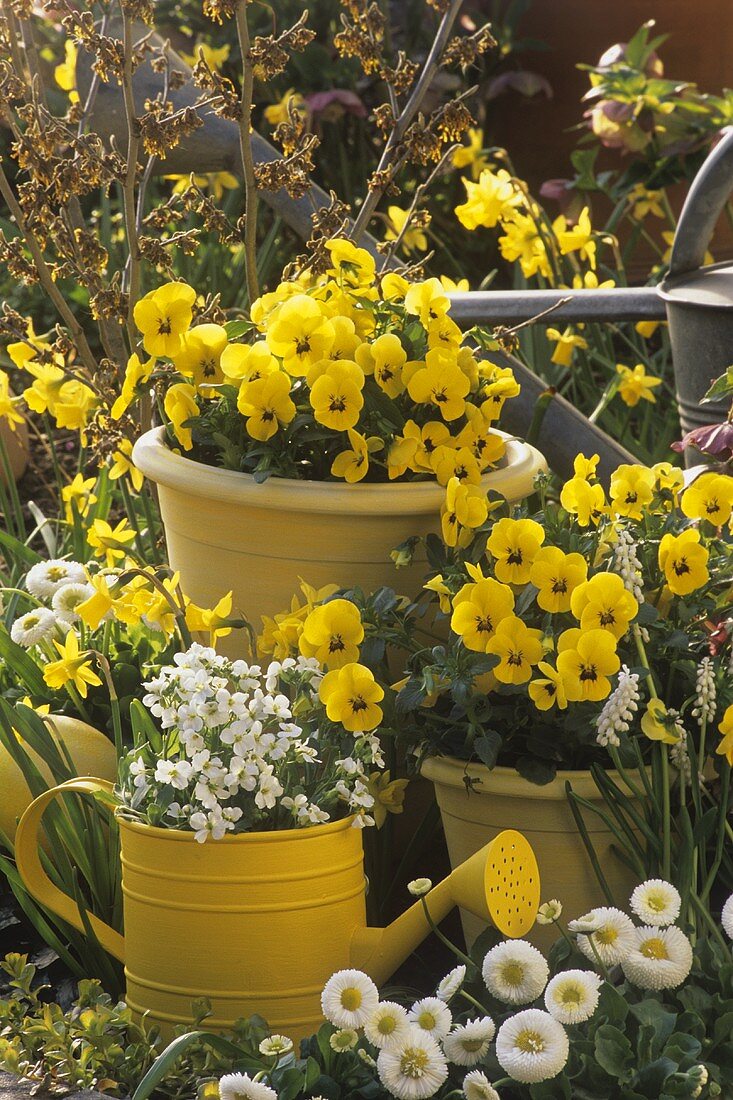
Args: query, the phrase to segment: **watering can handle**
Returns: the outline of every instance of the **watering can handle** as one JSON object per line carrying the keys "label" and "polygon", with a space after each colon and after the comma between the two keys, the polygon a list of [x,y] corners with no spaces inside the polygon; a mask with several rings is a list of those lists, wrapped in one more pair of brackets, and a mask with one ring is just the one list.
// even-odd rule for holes
{"label": "watering can handle", "polygon": [[[114,786],[109,782],[92,778],[81,778],[67,781],[44,792],[33,801],[23,814],[18,825],[15,841],[15,856],[19,874],[28,892],[42,905],[82,933],[86,931],[76,902],[53,883],[44,869],[39,854],[38,832],[43,814],[49,804],[57,795],[72,791],[94,795],[100,792],[111,793]],[[124,963],[124,940],[121,934],[89,912],[87,918],[101,946],[118,960]]]}
{"label": "watering can handle", "polygon": [[710,243],[717,222],[733,190],[733,129],[728,127],[728,131],[708,156],[690,186],[680,217],[675,234],[670,263],[670,275],[674,276],[693,271],[703,266],[704,257]]}

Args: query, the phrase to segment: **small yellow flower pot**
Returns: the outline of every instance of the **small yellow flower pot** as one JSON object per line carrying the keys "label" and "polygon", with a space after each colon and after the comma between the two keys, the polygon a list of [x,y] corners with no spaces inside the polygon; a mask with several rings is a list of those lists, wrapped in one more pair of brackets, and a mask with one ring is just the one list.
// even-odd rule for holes
{"label": "small yellow flower pot", "polygon": [[[457,866],[504,829],[520,829],[535,850],[542,873],[542,902],[557,898],[563,905],[563,920],[576,918],[596,906],[608,904],[596,877],[566,796],[565,783],[569,781],[577,795],[601,807],[603,800],[589,771],[560,771],[550,783],[541,786],[528,782],[513,768],[498,766],[491,770],[479,763],[468,763],[452,757],[433,757],[425,760],[421,769],[423,775],[434,783],[452,867]],[[614,840],[613,834],[595,813],[582,809],[583,818],[604,874],[617,904],[624,909],[637,879],[611,850]],[[549,948],[558,937],[555,928],[536,925],[527,937],[540,948]],[[471,943],[485,926],[472,915],[462,911],[462,920],[467,942]],[[479,781],[472,791],[467,790],[464,777]],[[611,781],[620,782],[619,773],[608,770]]]}
{"label": "small yellow flower pot", "polygon": [[[386,585],[408,595],[417,594],[424,580],[426,561],[418,555],[411,566],[396,571],[389,552],[410,536],[439,530],[439,512],[446,491],[434,482],[353,485],[272,478],[258,485],[250,475],[214,468],[174,453],[163,442],[163,429],[154,429],[138,439],[133,452],[134,464],[157,485],[170,563],[180,573],[183,592],[199,606],[211,607],[229,590],[234,591],[233,610],[244,615],[259,634],[262,615],[273,615],[288,608],[299,587],[299,577],[317,588],[332,583],[345,587],[360,586],[367,592]],[[485,484],[515,502],[530,494],[537,473],[547,468],[543,456],[530,445],[507,437],[506,465],[487,475]],[[219,643],[222,653],[238,657],[242,643],[236,632]]]}

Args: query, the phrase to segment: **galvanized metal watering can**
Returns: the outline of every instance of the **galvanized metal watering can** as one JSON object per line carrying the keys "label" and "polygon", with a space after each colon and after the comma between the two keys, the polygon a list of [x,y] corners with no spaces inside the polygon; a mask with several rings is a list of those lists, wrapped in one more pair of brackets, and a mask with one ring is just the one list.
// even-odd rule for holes
{"label": "galvanized metal watering can", "polygon": [[[155,828],[119,817],[125,930],[124,938],[92,914],[81,915],[75,901],[53,885],[42,864],[37,835],[44,809],[60,793],[110,794],[113,784],[83,777],[44,792],[27,809],[19,824],[15,843],[17,866],[26,888],[43,905],[82,932],[87,920],[103,948],[125,964],[127,1002],[134,1012],[169,1033],[176,1024],[191,1024],[193,999],[209,997],[213,1013],[205,1024],[212,1029],[225,1029],[241,1018],[257,1013],[266,1018],[273,1031],[297,1040],[316,1031],[322,1022],[320,992],[333,971],[350,967],[364,970],[381,985],[431,931],[420,900],[385,929],[366,926],[362,833],[348,819],[304,829],[235,835],[201,845],[191,832]],[[533,925],[540,901],[540,877],[532,848],[520,833],[507,829],[432,889],[426,901],[436,924],[457,904],[512,937],[523,936]]]}

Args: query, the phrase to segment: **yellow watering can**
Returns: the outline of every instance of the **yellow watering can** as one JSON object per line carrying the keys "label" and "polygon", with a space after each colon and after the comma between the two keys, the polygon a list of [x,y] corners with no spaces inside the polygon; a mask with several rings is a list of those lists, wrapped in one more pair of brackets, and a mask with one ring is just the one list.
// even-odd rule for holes
{"label": "yellow watering can", "polygon": [[[119,817],[124,905],[125,938],[90,914],[91,927],[105,949],[125,964],[127,1005],[169,1034],[175,1024],[191,1024],[191,1001],[208,996],[214,1009],[205,1026],[218,1031],[230,1027],[238,1018],[258,1013],[266,1019],[274,1032],[288,1035],[295,1041],[316,1031],[322,1022],[319,994],[333,971],[349,967],[365,970],[381,986],[431,930],[419,900],[386,929],[366,926],[362,833],[347,819],[305,829],[241,834],[199,845],[191,832],[157,828]],[[508,829],[432,889],[426,899],[432,919],[438,923],[457,904],[514,938],[525,934],[534,922],[540,899],[539,873],[533,851],[521,833]],[[69,781],[42,794],[25,810],[16,834],[16,860],[24,885],[40,903],[83,932],[77,904],[50,881],[40,862],[37,833],[45,807],[60,792],[112,793],[111,783],[88,778]]]}

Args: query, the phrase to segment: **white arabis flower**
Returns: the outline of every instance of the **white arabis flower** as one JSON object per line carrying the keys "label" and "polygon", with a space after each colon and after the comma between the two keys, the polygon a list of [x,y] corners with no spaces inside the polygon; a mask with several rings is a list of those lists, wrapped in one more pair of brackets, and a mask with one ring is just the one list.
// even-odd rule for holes
{"label": "white arabis flower", "polygon": [[518,1013],[505,1021],[500,1027],[496,1042],[496,1057],[507,1074],[515,1080],[525,1084],[538,1083],[555,1077],[566,1065],[569,1054],[569,1039],[562,1025],[546,1012],[532,1008]]}
{"label": "white arabis flower", "polygon": [[443,1040],[443,1046],[445,1054],[449,1061],[455,1064],[465,1066],[474,1066],[483,1059],[495,1034],[496,1030],[493,1020],[489,1016],[475,1019],[453,1029]]}
{"label": "white arabis flower", "polygon": [[246,1074],[238,1073],[224,1075],[219,1081],[219,1092],[220,1100],[277,1100],[277,1092],[262,1082],[256,1082]]}
{"label": "white arabis flower", "polygon": [[327,982],[321,995],[321,1004],[324,1016],[336,1027],[349,1029],[362,1027],[376,1009],[379,1002],[378,990],[373,981],[363,972],[352,969],[345,969],[335,973]]}
{"label": "white arabis flower", "polygon": [[268,1057],[280,1057],[290,1052],[293,1048],[293,1043],[291,1039],[285,1036],[278,1034],[274,1034],[260,1042],[258,1050],[264,1055]]}
{"label": "white arabis flower", "polygon": [[377,1058],[377,1067],[380,1080],[387,1090],[399,1100],[426,1100],[437,1092],[447,1079],[448,1071],[446,1060],[437,1042],[429,1034],[412,1027],[402,1042],[393,1048],[382,1050]]}
{"label": "white arabis flower", "polygon": [[619,674],[616,688],[607,699],[596,721],[598,733],[596,739],[601,746],[620,746],[620,734],[627,732],[638,708],[639,694],[639,675],[630,672],[627,666],[623,665]]}
{"label": "white arabis flower", "polygon": [[364,1033],[368,1041],[379,1049],[391,1049],[402,1042],[410,1031],[410,1026],[405,1008],[395,1002],[385,1001],[380,1003],[364,1023]]}
{"label": "white arabis flower", "polygon": [[193,770],[191,763],[186,760],[179,759],[177,760],[159,760],[156,765],[154,777],[156,782],[172,786],[180,791],[186,788],[190,780]]}
{"label": "white arabis flower", "polygon": [[329,1043],[332,1049],[338,1053],[350,1051],[355,1048],[359,1040],[358,1033],[352,1029],[340,1029],[330,1036]]}
{"label": "white arabis flower", "polygon": [[427,1032],[437,1039],[441,1039],[447,1035],[452,1025],[452,1015],[446,1004],[437,997],[427,997],[418,1001],[413,1005],[408,1014],[410,1022],[422,1030]]}
{"label": "white arabis flower", "polygon": [[463,1094],[467,1100],[500,1100],[499,1093],[495,1090],[481,1070],[473,1070],[466,1074],[463,1084]]}
{"label": "white arabis flower", "polygon": [[407,889],[413,896],[418,897],[426,895],[432,888],[432,881],[428,878],[418,878],[408,883]]}
{"label": "white arabis flower", "polygon": [[721,921],[723,929],[729,938],[733,940],[733,893],[724,904],[721,915]]}
{"label": "white arabis flower", "polygon": [[631,896],[630,903],[631,909],[645,924],[663,927],[674,923],[678,918],[681,907],[681,897],[676,888],[666,881],[659,879],[653,879],[645,882],[636,887]]}
{"label": "white arabis flower", "polygon": [[536,922],[541,925],[548,925],[558,920],[562,913],[562,904],[556,898],[540,905],[536,918]]}
{"label": "white arabis flower", "polygon": [[52,635],[56,627],[57,617],[51,610],[44,608],[38,608],[21,616],[13,622],[10,632],[11,640],[22,647],[28,648],[43,641]]}
{"label": "white arabis flower", "polygon": [[25,578],[25,585],[30,593],[40,599],[51,599],[57,590],[65,584],[74,583],[83,583],[87,580],[85,567],[80,563],[58,559],[39,562],[30,568]]}
{"label": "white arabis flower", "polygon": [[489,992],[500,1000],[513,1005],[529,1004],[542,994],[549,977],[549,969],[545,958],[537,948],[523,940],[507,940],[498,944],[488,952],[484,959],[482,970],[483,977]]}
{"label": "white arabis flower", "polygon": [[[577,946],[590,961],[597,962],[593,947],[604,966],[611,967],[623,961],[635,945],[635,929],[632,921],[624,912],[612,907],[597,907],[577,920],[569,922],[568,929],[577,933]],[[590,941],[592,935],[592,946]]]}
{"label": "white arabis flower", "polygon": [[545,991],[544,1000],[548,1012],[562,1024],[569,1025],[584,1022],[593,1016],[598,1004],[601,979],[595,972],[572,969],[560,973],[550,980]]}
{"label": "white arabis flower", "polygon": [[622,969],[629,982],[643,989],[658,990],[675,988],[683,982],[691,970],[693,959],[692,945],[686,935],[676,925],[665,928],[645,926],[635,930],[635,946],[622,963]]}
{"label": "white arabis flower", "polygon": [[466,966],[461,964],[449,972],[442,980],[439,984],[436,993],[437,998],[442,1001],[449,1003],[452,998],[460,989],[466,977]]}

